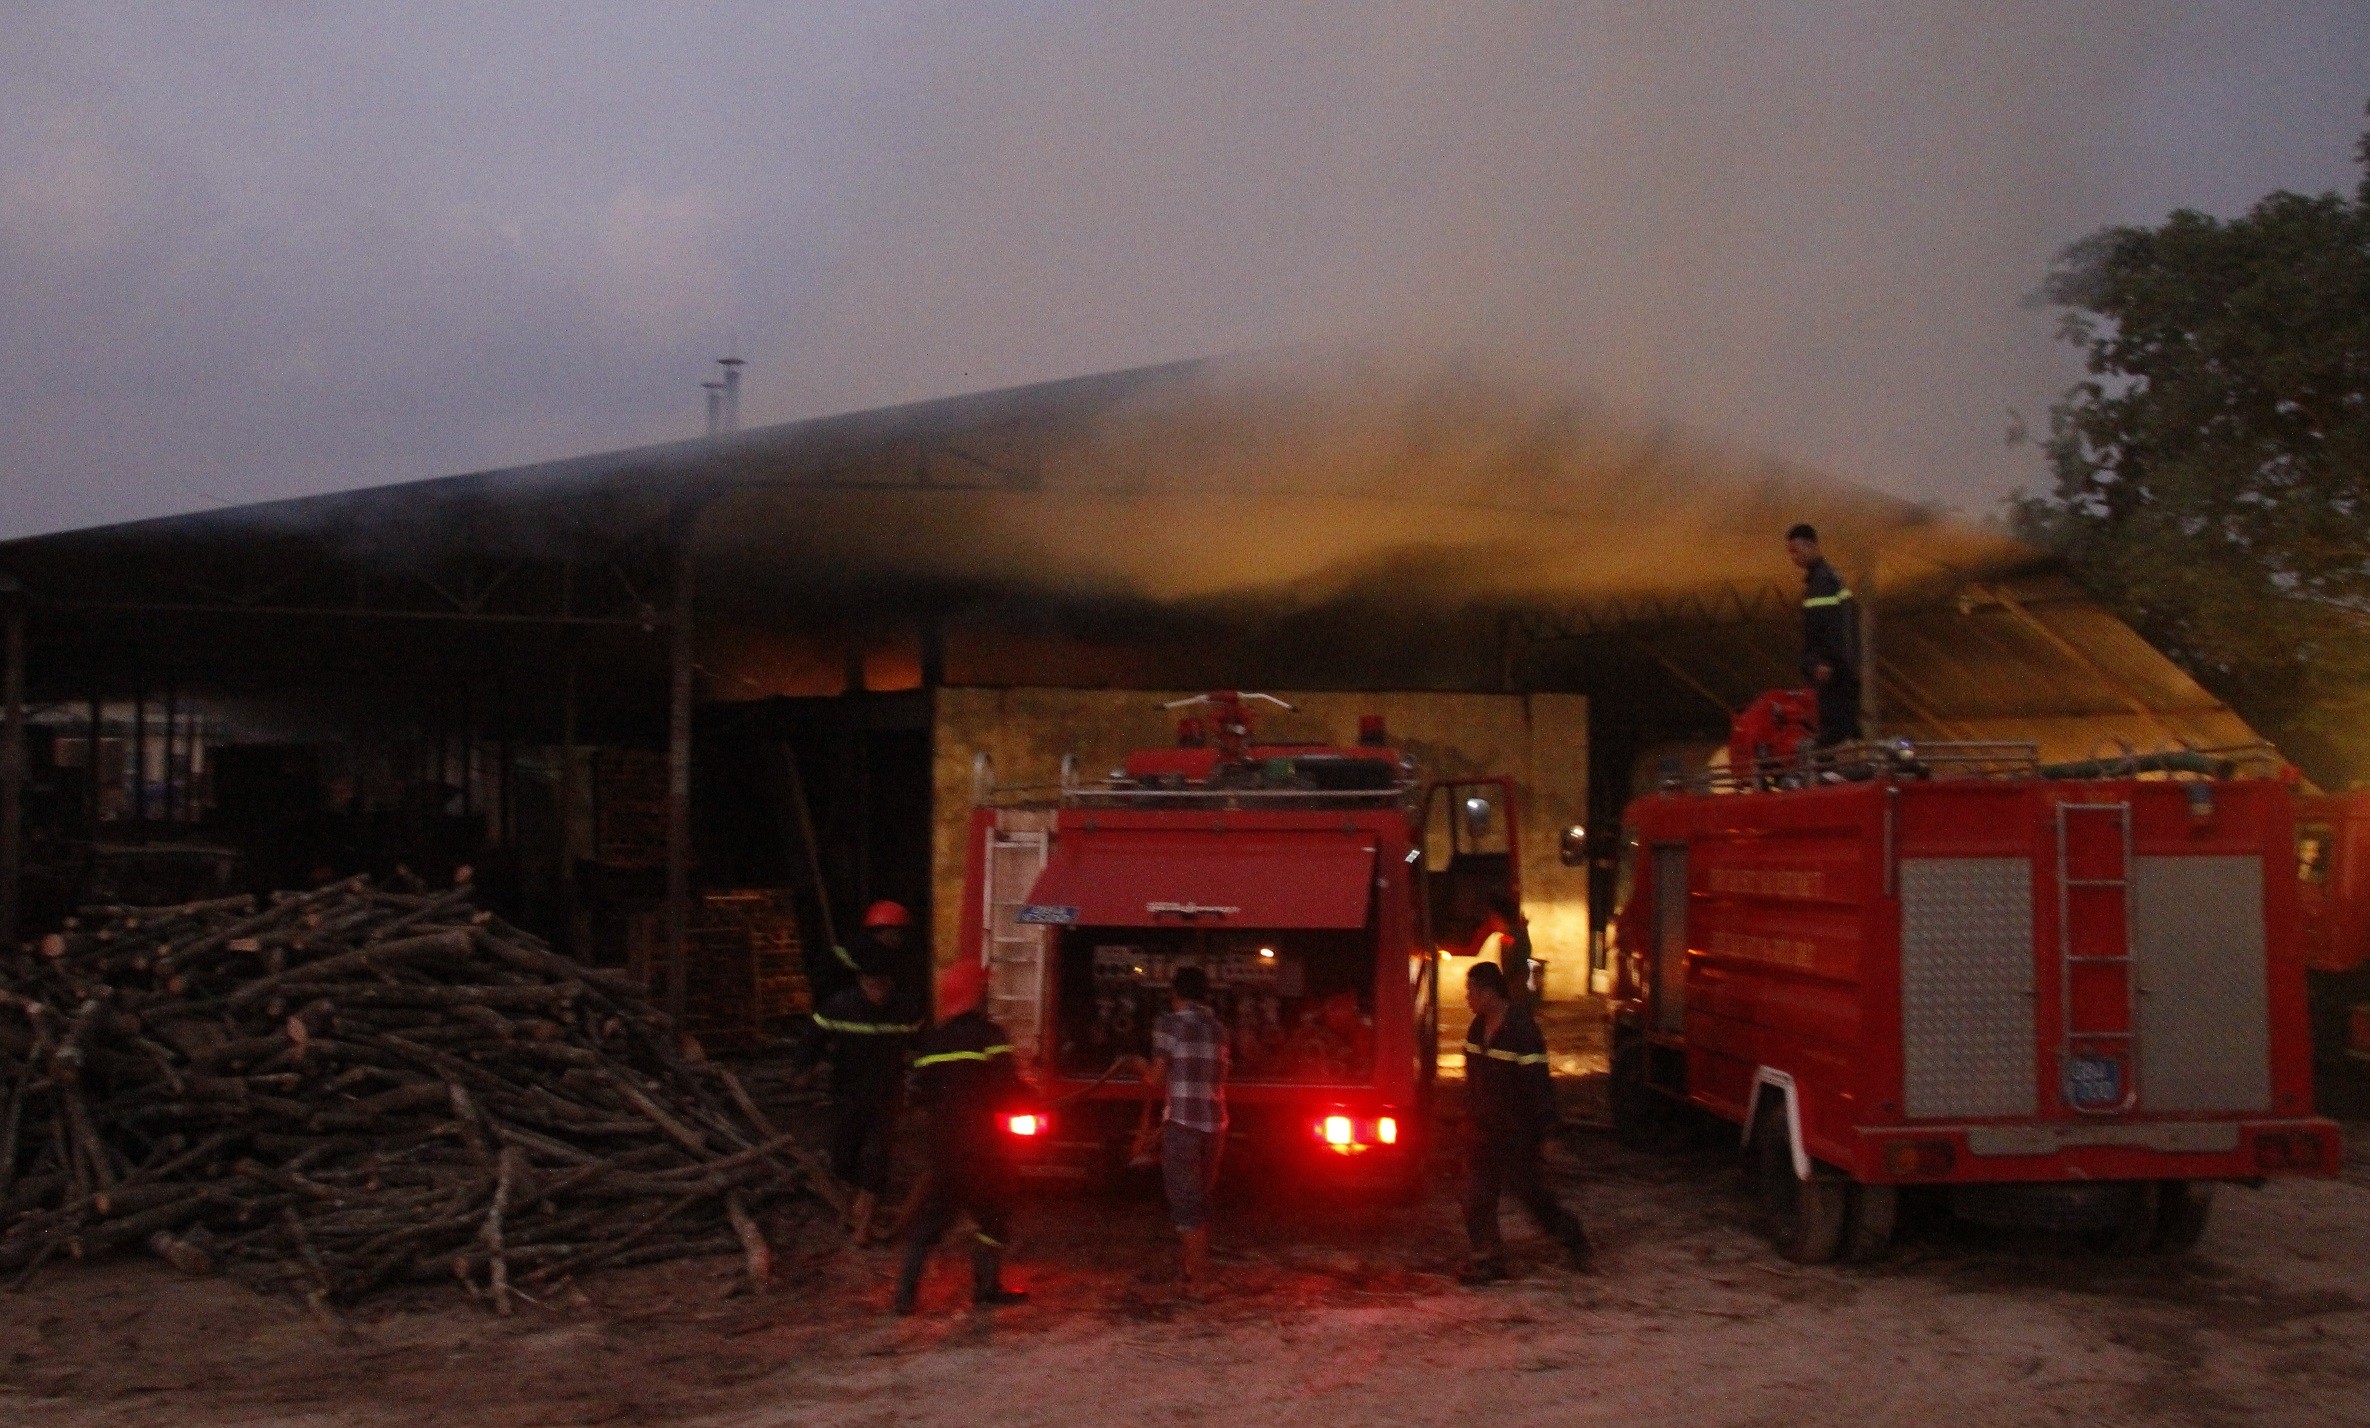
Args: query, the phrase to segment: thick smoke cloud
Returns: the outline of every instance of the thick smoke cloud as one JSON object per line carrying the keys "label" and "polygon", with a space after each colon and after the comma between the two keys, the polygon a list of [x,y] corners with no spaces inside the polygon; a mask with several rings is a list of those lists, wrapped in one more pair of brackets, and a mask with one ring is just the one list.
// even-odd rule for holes
{"label": "thick smoke cloud", "polygon": [[1221,351],[1338,347],[1468,354],[1609,405],[1911,496],[1981,510],[2036,464],[1999,440],[2011,406],[2035,415],[2067,375],[2044,315],[2021,306],[2053,248],[2100,222],[2151,218],[2179,202],[2232,211],[2268,188],[2348,184],[2370,42],[2359,4],[1599,4],[1545,6],[1167,6],[528,8],[253,6],[175,12],[25,5],[0,7],[0,536],[480,468],[690,434],[705,360],[735,340],[751,360],[752,423]]}

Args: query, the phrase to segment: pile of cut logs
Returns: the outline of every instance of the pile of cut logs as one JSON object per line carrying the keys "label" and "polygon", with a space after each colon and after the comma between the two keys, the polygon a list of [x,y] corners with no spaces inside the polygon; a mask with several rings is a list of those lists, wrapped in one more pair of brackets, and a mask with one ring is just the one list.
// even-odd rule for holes
{"label": "pile of cut logs", "polygon": [[354,879],[310,892],[152,908],[92,907],[40,942],[0,951],[0,1276],[20,1283],[47,1263],[123,1250],[151,1252],[189,1273],[223,1272],[335,1307],[397,1283],[455,1279],[502,1314],[591,1270],[697,1255],[742,1254],[754,1286],[771,1281],[771,1251],[758,1215],[802,1217],[839,1194],[811,1156],[775,1128],[728,1069],[712,1064],[622,975],[587,969],[472,904],[469,888],[400,890]]}

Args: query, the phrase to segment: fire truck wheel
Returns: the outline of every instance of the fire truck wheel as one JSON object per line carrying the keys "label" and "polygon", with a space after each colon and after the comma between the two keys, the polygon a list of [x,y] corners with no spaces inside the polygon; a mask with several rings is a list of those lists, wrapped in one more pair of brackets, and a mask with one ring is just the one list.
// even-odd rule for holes
{"label": "fire truck wheel", "polygon": [[1843,1247],[1853,1182],[1814,1164],[1812,1178],[1803,1181],[1796,1174],[1783,1110],[1773,1106],[1765,1109],[1756,1139],[1759,1155],[1758,1170],[1765,1231],[1782,1257],[1797,1263],[1811,1264],[1833,1262]]}
{"label": "fire truck wheel", "polygon": [[2206,1229],[2213,1201],[2213,1186],[2209,1183],[2173,1180],[2162,1183],[2159,1211],[2152,1248],[2160,1252],[2171,1254],[2185,1253],[2197,1245]]}
{"label": "fire truck wheel", "polygon": [[1888,1185],[1853,1184],[1850,1195],[1850,1208],[1841,1258],[1850,1263],[1868,1263],[1880,1258],[1890,1246],[1896,1225],[1899,1197],[1896,1187]]}
{"label": "fire truck wheel", "polygon": [[2118,1222],[2106,1228],[2092,1232],[2083,1238],[2094,1251],[2115,1256],[2132,1256],[2144,1253],[2156,1244],[2164,1196],[2157,1181],[2133,1183],[2130,1187],[2132,1193]]}

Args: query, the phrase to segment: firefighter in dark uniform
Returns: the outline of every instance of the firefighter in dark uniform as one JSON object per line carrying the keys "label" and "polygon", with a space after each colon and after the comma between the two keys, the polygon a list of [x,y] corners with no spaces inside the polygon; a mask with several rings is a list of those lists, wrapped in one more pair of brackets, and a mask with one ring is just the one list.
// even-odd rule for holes
{"label": "firefighter in dark uniform", "polygon": [[1821,556],[1817,531],[1810,524],[1797,524],[1788,531],[1786,542],[1790,560],[1804,572],[1804,643],[1800,669],[1816,693],[1819,724],[1815,746],[1825,748],[1860,738],[1861,658],[1859,611],[1853,595],[1834,568]]}
{"label": "firefighter in dark uniform", "polygon": [[1573,1269],[1587,1269],[1591,1251],[1580,1221],[1563,1208],[1544,1181],[1542,1142],[1558,1120],[1544,1040],[1525,1005],[1511,996],[1502,970],[1484,961],[1467,972],[1467,999],[1476,1016],[1466,1039],[1466,1177],[1462,1204],[1473,1259],[1459,1277],[1467,1284],[1491,1283],[1508,1276],[1497,1216],[1502,1196],[1512,1192],[1544,1232],[1564,1245]]}
{"label": "firefighter in dark uniform", "polygon": [[942,975],[939,991],[940,1024],[918,1044],[914,1061],[918,1097],[930,1113],[928,1187],[908,1242],[895,1292],[894,1309],[900,1316],[913,1313],[930,1252],[961,1215],[969,1215],[976,1235],[972,1255],[974,1308],[1024,1303],[1027,1294],[1003,1286],[999,1273],[1016,1195],[1015,1174],[999,1139],[1001,1118],[1025,1103],[1028,1091],[1018,1075],[1008,1035],[979,1008],[986,991],[985,970],[975,962],[960,960]]}
{"label": "firefighter in dark uniform", "polygon": [[923,989],[910,964],[915,960],[908,944],[913,916],[903,905],[891,900],[879,900],[868,908],[851,946],[832,945],[830,963],[817,987],[825,997],[854,984],[865,964],[885,968],[899,988],[918,999]]}
{"label": "firefighter in dark uniform", "polygon": [[853,1191],[849,1226],[859,1247],[872,1243],[874,1218],[886,1186],[892,1142],[902,1106],[909,1051],[924,1019],[917,1004],[897,988],[894,966],[880,948],[864,948],[856,984],[833,994],[814,1015],[814,1035],[801,1047],[796,1060],[805,1068],[824,1060],[830,1064],[831,1160],[834,1175]]}

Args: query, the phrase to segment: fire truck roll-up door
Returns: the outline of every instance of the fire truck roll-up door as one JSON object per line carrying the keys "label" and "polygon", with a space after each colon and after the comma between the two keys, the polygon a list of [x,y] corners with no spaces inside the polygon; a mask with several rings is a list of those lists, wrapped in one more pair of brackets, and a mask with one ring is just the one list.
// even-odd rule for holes
{"label": "fire truck roll-up door", "polygon": [[2032,1115],[2037,1103],[2034,928],[2031,860],[2019,857],[1902,858],[1900,866],[1904,1113],[1913,1120]]}
{"label": "fire truck roll-up door", "polygon": [[2271,1109],[2268,978],[2265,950],[2264,865],[2259,856],[2184,855],[2135,857],[2132,880],[2135,953],[2139,978],[2138,1047],[2140,1109],[2152,1112],[2265,1112]]}
{"label": "fire truck roll-up door", "polygon": [[1028,900],[1025,918],[1046,924],[1121,928],[1181,925],[1273,929],[1359,929],[1369,924],[1377,847],[1372,834],[1243,831],[1220,838],[1204,833],[1108,829],[1060,837]]}

